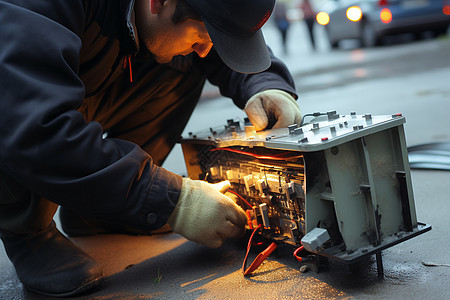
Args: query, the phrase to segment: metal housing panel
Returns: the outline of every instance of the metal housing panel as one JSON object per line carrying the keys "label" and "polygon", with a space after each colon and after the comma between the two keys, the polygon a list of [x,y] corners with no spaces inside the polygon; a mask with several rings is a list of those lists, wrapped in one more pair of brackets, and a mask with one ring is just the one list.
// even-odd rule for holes
{"label": "metal housing panel", "polygon": [[261,224],[263,236],[276,242],[299,246],[303,236],[317,227],[326,229],[331,239],[316,253],[345,262],[353,262],[370,253],[374,253],[431,229],[431,226],[417,223],[404,130],[405,118],[400,114],[378,116],[350,114],[340,115],[333,111],[323,114],[315,113],[316,118],[301,126],[294,124],[286,128],[274,129],[256,133],[249,123],[231,120],[222,128],[211,129],[188,136],[181,141],[189,176],[194,179],[206,180],[210,182],[230,180],[232,193],[240,195],[235,199],[248,213],[250,226]]}

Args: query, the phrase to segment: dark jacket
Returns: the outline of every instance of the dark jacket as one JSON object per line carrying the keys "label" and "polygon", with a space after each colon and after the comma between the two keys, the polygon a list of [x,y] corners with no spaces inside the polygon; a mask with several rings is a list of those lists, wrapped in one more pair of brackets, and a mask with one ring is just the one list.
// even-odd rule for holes
{"label": "dark jacket", "polygon": [[[114,0],[0,0],[0,169],[21,184],[27,189],[56,203],[70,207],[80,212],[103,216],[142,229],[155,229],[165,224],[178,199],[181,187],[181,177],[153,164],[151,157],[137,145],[123,140],[102,138],[103,131],[98,122],[86,122],[81,113],[77,111],[85,97],[95,95],[114,83],[115,79],[123,72],[124,59],[139,52],[135,30],[130,21],[134,1]],[[294,93],[293,82],[284,64],[274,58],[271,69],[261,74],[249,75],[240,74],[228,69],[213,52],[205,59],[196,58],[193,63],[199,63],[212,83],[218,85],[223,95],[230,97],[242,109],[249,97],[263,89],[278,88]]]}

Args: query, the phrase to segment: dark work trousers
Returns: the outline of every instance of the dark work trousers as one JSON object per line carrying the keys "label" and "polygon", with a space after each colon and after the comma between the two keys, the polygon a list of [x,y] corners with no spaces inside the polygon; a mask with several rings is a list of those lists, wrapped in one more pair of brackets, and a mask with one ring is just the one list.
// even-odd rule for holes
{"label": "dark work trousers", "polygon": [[[120,78],[112,85],[99,94],[86,98],[79,110],[84,116],[87,121],[96,121],[100,123],[109,137],[123,139],[136,143],[152,156],[155,164],[161,165],[181,135],[200,97],[205,81],[204,75],[196,69],[191,68],[187,71],[180,71],[165,65],[160,65],[150,61],[144,62],[140,61],[132,64],[133,80],[131,84],[128,70],[123,72]],[[45,228],[50,224],[57,209],[58,205],[28,190],[15,180],[0,170],[0,229],[19,234],[33,233]]]}

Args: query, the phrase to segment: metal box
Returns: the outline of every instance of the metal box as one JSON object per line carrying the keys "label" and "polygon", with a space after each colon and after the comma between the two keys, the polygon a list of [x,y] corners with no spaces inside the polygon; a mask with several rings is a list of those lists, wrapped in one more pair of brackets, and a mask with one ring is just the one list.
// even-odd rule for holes
{"label": "metal box", "polygon": [[295,125],[256,133],[248,120],[239,121],[229,120],[223,128],[212,128],[183,138],[181,142],[189,177],[214,182],[228,180],[232,183],[230,190],[240,196],[235,199],[246,211],[251,220],[248,226],[262,225],[261,233],[266,239],[299,247],[305,235],[316,228],[326,229],[330,237],[326,242],[320,241],[320,246],[309,250],[316,254],[351,264],[366,256],[376,254],[380,270],[382,250],[430,230],[432,226],[417,222],[404,129],[405,118],[400,114],[375,116],[370,114],[358,115],[352,112],[348,115],[340,115],[334,111],[326,113],[316,113],[310,122],[301,126]]}

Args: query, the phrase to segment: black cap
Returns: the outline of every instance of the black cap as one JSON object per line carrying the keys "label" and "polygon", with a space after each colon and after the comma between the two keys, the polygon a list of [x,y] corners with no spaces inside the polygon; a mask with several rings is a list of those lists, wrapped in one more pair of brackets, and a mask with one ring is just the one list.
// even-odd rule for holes
{"label": "black cap", "polygon": [[273,10],[275,4],[275,0],[187,0],[188,3],[201,17],[211,38],[217,52],[226,65],[232,69],[242,73],[257,73],[265,70],[270,66],[271,62],[268,50],[262,33],[260,29],[269,18]]}

